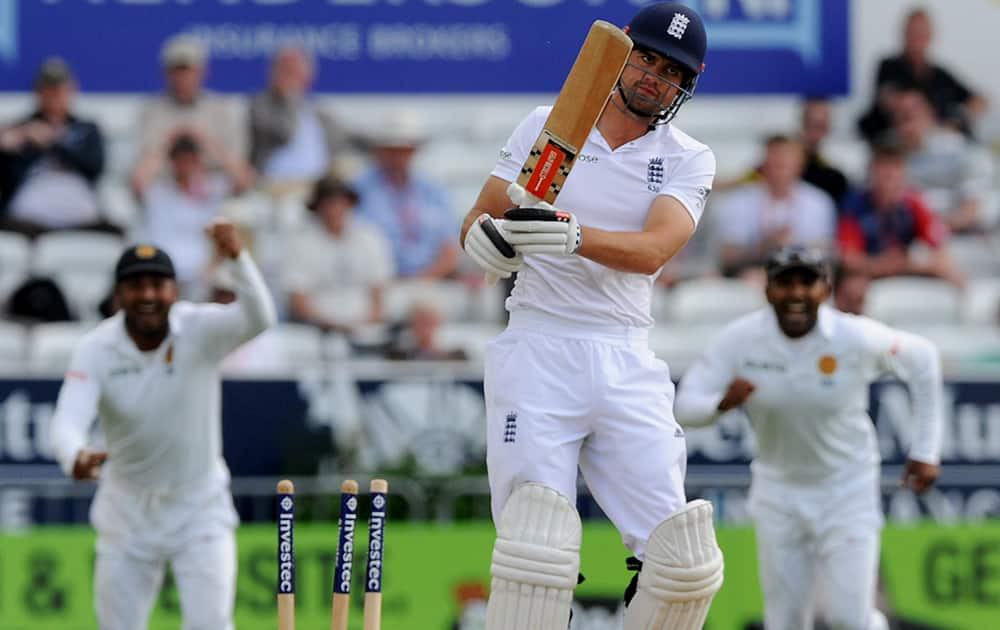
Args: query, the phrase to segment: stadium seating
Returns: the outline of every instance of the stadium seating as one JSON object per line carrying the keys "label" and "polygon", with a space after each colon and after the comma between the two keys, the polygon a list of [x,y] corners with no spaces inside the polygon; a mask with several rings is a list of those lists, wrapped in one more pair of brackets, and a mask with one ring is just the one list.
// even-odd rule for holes
{"label": "stadium seating", "polygon": [[414,280],[412,281],[397,281],[386,287],[383,297],[384,318],[388,321],[393,322],[404,321],[413,307],[420,303],[429,303],[440,311],[443,320],[454,321],[466,319],[469,311],[469,293],[463,284],[450,281],[432,281]]}
{"label": "stadium seating", "polygon": [[25,358],[28,341],[28,335],[25,327],[19,324],[0,320],[0,374],[16,376],[24,372]]}
{"label": "stadium seating", "polygon": [[949,252],[959,269],[972,278],[996,276],[1000,271],[1000,247],[997,243],[982,235],[962,235],[953,237],[949,240],[948,245]]}
{"label": "stadium seating", "polygon": [[119,237],[111,234],[81,230],[68,230],[45,233],[36,239],[32,264],[32,270],[39,275],[51,275],[67,269],[78,271],[90,271],[107,275],[111,273],[117,260],[124,248],[124,241]]}
{"label": "stadium seating", "polygon": [[113,276],[110,269],[104,271],[82,270],[67,268],[53,274],[53,278],[66,298],[75,317],[81,321],[90,322],[96,322],[102,318],[99,309],[99,305],[109,294],[112,289]]}
{"label": "stadium seating", "polygon": [[234,351],[223,362],[221,371],[228,376],[275,376],[295,374],[303,370],[313,369],[321,365],[325,350],[324,335],[318,328],[310,325],[294,323],[280,323]]}
{"label": "stadium seating", "polygon": [[141,210],[132,192],[123,180],[104,176],[98,185],[98,196],[105,219],[119,226],[127,232],[131,231],[137,228],[141,220]]}
{"label": "stadium seating", "polygon": [[681,282],[670,290],[667,298],[662,305],[663,311],[655,315],[658,321],[692,324],[724,323],[765,305],[765,299],[762,290],[741,280],[718,278],[707,278]]}
{"label": "stadium seating", "polygon": [[943,280],[917,277],[891,277],[877,280],[871,283],[867,296],[865,310],[865,314],[890,325],[910,325],[951,324],[958,323],[960,310],[960,293],[955,286]]}
{"label": "stadium seating", "polygon": [[94,327],[90,324],[83,322],[57,322],[38,324],[32,327],[29,336],[27,363],[28,371],[35,374],[60,374],[67,369],[74,350],[82,337]]}
{"label": "stadium seating", "polygon": [[941,355],[945,373],[974,366],[978,363],[989,360],[1000,361],[1000,329],[994,326],[946,325],[907,326],[909,330],[925,337],[936,345]]}
{"label": "stadium seating", "polygon": [[483,323],[451,322],[442,324],[435,334],[435,341],[439,348],[445,350],[462,349],[468,358],[481,359],[485,350],[486,344],[493,339],[503,331],[504,326],[496,323]]}
{"label": "stadium seating", "polygon": [[969,324],[987,326],[1000,327],[1000,277],[985,277],[971,280],[965,290],[965,294],[962,306],[962,321]]}
{"label": "stadium seating", "polygon": [[11,292],[25,280],[30,269],[31,255],[31,241],[26,237],[17,233],[0,231],[0,303],[4,303]]}
{"label": "stadium seating", "polygon": [[657,357],[667,362],[673,376],[678,377],[698,358],[721,331],[724,326],[721,322],[710,323],[671,324],[655,326],[650,333],[650,347]]}

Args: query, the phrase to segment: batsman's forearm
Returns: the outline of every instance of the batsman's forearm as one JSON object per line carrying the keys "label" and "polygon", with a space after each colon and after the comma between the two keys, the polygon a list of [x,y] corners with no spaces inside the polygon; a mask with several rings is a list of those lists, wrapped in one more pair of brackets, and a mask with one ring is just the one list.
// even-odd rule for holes
{"label": "batsman's forearm", "polygon": [[473,206],[464,219],[460,234],[459,247],[463,249],[467,232],[478,217],[486,212],[495,218],[503,218],[504,211],[510,207],[512,203],[505,192],[511,183],[496,176],[490,175],[484,184]]}
{"label": "batsman's forearm", "polygon": [[581,247],[577,250],[577,254],[613,269],[620,271],[650,275],[655,273],[683,247],[687,239],[669,238],[658,232],[612,232],[586,226],[582,228],[583,235]]}

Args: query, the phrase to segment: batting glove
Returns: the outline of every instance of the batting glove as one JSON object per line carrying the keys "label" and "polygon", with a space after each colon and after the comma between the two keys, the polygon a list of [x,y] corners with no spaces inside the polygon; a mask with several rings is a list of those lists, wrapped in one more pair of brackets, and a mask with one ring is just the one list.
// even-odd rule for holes
{"label": "batting glove", "polygon": [[467,254],[485,271],[498,277],[506,278],[519,270],[523,263],[523,256],[511,244],[507,239],[506,226],[508,222],[501,219],[493,219],[488,213],[482,213],[469,229],[464,242],[464,248]]}
{"label": "batting glove", "polygon": [[505,212],[505,223],[506,239],[520,254],[574,254],[582,243],[582,229],[573,213],[553,208],[547,203],[547,207],[534,207],[512,208]]}
{"label": "batting glove", "polygon": [[505,211],[507,240],[520,253],[574,254],[582,244],[582,230],[573,214],[559,209],[527,192],[522,186],[514,182],[508,186],[506,193],[513,203],[519,207]]}

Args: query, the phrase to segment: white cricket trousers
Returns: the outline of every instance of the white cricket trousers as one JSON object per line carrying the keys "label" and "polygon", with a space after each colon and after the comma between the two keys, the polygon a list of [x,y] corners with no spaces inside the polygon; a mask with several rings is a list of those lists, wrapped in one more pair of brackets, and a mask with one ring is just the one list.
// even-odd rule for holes
{"label": "white cricket trousers", "polygon": [[625,327],[585,328],[538,312],[514,311],[507,329],[486,347],[484,385],[487,413],[487,460],[494,522],[498,522],[503,506],[516,484],[535,481],[557,490],[575,504],[578,467],[594,499],[618,529],[626,546],[642,560],[648,538],[654,528],[686,502],[683,483],[686,469],[685,436],[673,416],[674,389],[667,366],[649,351],[646,330]]}
{"label": "white cricket trousers", "polygon": [[168,564],[172,570],[180,603],[183,630],[233,630],[237,564],[234,529],[238,521],[228,489],[216,489],[199,496],[167,497],[129,492],[112,483],[102,482],[91,509],[91,519],[98,533],[94,583],[95,608],[101,630],[144,630],[161,589]]}
{"label": "white cricket trousers", "polygon": [[818,614],[835,630],[869,630],[873,621],[881,616],[874,611],[882,520],[878,471],[874,470],[850,471],[854,477],[820,484],[799,485],[754,478],[750,492],[749,509],[754,522],[758,548],[759,572],[765,607],[765,630],[802,630],[812,628],[817,586],[822,588],[823,609]]}

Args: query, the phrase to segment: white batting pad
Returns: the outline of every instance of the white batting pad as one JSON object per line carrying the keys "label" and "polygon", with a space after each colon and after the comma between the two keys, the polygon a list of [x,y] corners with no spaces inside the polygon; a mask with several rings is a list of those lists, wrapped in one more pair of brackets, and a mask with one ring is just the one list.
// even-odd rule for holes
{"label": "white batting pad", "polygon": [[646,556],[638,580],[638,589],[625,613],[624,630],[702,630],[713,596],[721,587],[723,580],[723,559],[721,550],[717,544],[712,519],[713,509],[708,501],[694,500],[670,516],[653,531],[647,545]]}
{"label": "white batting pad", "polygon": [[579,516],[566,497],[546,486],[535,483],[526,483],[518,486],[508,499],[502,511],[491,566],[492,583],[487,611],[486,630],[562,630],[568,627],[573,591],[577,583],[582,527]]}

